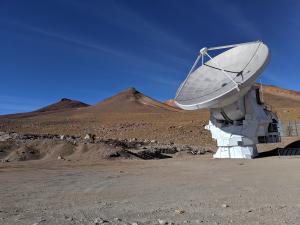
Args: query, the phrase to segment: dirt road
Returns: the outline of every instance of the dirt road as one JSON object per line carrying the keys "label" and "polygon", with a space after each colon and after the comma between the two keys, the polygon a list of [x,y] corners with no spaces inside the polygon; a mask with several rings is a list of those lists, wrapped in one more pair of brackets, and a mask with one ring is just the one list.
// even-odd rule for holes
{"label": "dirt road", "polygon": [[92,165],[79,165],[72,162],[60,161],[33,161],[21,163],[0,164],[0,224],[48,224],[135,224],[270,224],[300,224],[300,158],[283,158],[273,157],[250,160],[215,160],[207,156],[193,158],[156,160],[146,161],[141,160],[113,161],[105,161]]}

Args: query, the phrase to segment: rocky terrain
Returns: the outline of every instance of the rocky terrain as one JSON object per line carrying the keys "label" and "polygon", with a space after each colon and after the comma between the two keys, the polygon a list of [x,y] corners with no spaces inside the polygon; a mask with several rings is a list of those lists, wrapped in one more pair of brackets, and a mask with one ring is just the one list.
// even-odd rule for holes
{"label": "rocky terrain", "polygon": [[[130,225],[171,224],[300,224],[299,173],[299,157],[278,157],[273,154],[261,154],[259,159],[251,160],[213,160],[211,156],[217,147],[204,127],[209,118],[208,110],[185,111],[177,108],[172,100],[162,103],[144,95],[135,89],[130,88],[97,104],[91,106],[76,100],[62,99],[56,103],[31,112],[0,116],[0,224],[48,225],[55,224],[126,224]],[[279,115],[281,120],[296,120],[300,118],[300,101],[298,92],[290,91],[271,86],[264,86],[263,100]]]}
{"label": "rocky terrain", "polygon": [[0,132],[0,159],[4,163],[19,161],[36,160],[55,160],[55,159],[71,161],[84,161],[87,163],[95,162],[106,159],[142,159],[146,160],[153,159],[162,159],[176,157],[184,155],[194,155],[213,154],[213,149],[207,149],[197,146],[178,145],[173,143],[168,145],[158,143],[156,140],[148,140],[126,139],[122,140],[118,139],[102,139],[96,138],[92,139],[88,133],[85,137],[69,135],[53,135],[49,134],[43,135],[10,133]]}

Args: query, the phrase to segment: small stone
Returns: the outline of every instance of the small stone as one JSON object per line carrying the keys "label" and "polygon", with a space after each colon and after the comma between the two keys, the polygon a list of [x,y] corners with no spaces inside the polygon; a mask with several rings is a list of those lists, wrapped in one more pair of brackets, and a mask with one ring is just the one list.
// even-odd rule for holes
{"label": "small stone", "polygon": [[58,157],[59,160],[64,160],[64,159],[60,154]]}
{"label": "small stone", "polygon": [[45,222],[47,220],[41,217],[40,219],[39,217],[39,222]]}
{"label": "small stone", "polygon": [[169,224],[164,220],[158,219],[158,223],[162,225]]}
{"label": "small stone", "polygon": [[64,135],[60,135],[60,139],[63,140],[65,139],[65,136]]}
{"label": "small stone", "polygon": [[106,221],[101,218],[95,218],[94,221],[94,225],[97,225],[105,223]]}
{"label": "small stone", "polygon": [[185,212],[185,211],[181,209],[177,209],[176,208],[175,213],[180,214],[184,214]]}
{"label": "small stone", "polygon": [[0,141],[6,141],[12,138],[11,137],[9,134],[5,133],[1,135],[0,136]]}
{"label": "small stone", "polygon": [[66,215],[64,215],[64,218],[69,221],[73,221],[73,218]]}
{"label": "small stone", "polygon": [[136,222],[134,222],[130,225],[140,225]]}
{"label": "small stone", "polygon": [[228,208],[230,206],[226,204],[222,204],[223,209],[224,208]]}
{"label": "small stone", "polygon": [[116,221],[123,221],[121,219],[116,217],[116,218],[113,219]]}
{"label": "small stone", "polygon": [[131,138],[130,137],[129,142],[133,142],[137,141],[137,138]]}

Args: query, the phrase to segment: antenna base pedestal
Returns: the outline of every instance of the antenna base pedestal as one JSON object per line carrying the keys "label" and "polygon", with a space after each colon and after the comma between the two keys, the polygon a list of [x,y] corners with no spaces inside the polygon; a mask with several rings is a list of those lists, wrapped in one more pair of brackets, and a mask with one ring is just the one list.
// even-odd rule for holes
{"label": "antenna base pedestal", "polygon": [[219,147],[217,151],[213,156],[213,158],[228,158],[251,159],[257,156],[258,154],[257,150],[255,145],[253,146],[237,146]]}
{"label": "antenna base pedestal", "polygon": [[258,95],[259,91],[256,87],[252,87],[244,97],[239,99],[237,102],[222,108],[210,109],[211,115],[209,123],[205,128],[211,132],[212,136],[217,142],[218,149],[213,158],[233,158],[252,159],[258,155],[256,144],[263,143],[275,143],[280,141],[280,135],[278,131],[278,119],[275,114],[265,108],[265,107],[261,102]]}
{"label": "antenna base pedestal", "polygon": [[257,156],[258,154],[255,141],[248,137],[244,136],[240,129],[239,131],[240,126],[236,126],[234,125],[224,128],[223,129],[217,126],[210,120],[209,123],[206,127],[206,129],[211,130],[212,138],[217,140],[218,150],[213,156],[215,158],[232,158],[247,159],[251,159]]}

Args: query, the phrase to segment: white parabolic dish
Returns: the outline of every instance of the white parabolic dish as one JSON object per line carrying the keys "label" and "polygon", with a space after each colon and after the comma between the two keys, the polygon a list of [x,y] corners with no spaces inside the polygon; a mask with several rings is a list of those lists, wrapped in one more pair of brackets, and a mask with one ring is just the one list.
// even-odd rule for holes
{"label": "white parabolic dish", "polygon": [[218,55],[205,63],[188,75],[185,81],[183,82],[178,91],[174,102],[181,108],[188,110],[193,110],[203,108],[220,108],[233,103],[246,94],[262,72],[269,60],[269,49],[263,42],[257,41],[238,45]]}

